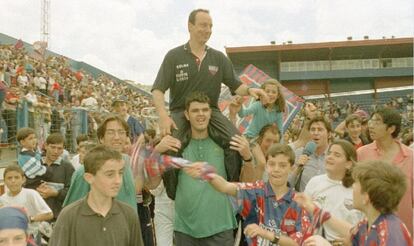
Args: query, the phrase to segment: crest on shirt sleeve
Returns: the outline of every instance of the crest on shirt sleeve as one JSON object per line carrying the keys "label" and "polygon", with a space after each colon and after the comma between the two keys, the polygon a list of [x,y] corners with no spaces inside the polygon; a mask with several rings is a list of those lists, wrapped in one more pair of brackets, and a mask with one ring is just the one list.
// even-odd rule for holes
{"label": "crest on shirt sleeve", "polygon": [[219,66],[209,65],[208,69],[209,67],[209,73],[213,76],[217,73],[219,68],[217,67]]}

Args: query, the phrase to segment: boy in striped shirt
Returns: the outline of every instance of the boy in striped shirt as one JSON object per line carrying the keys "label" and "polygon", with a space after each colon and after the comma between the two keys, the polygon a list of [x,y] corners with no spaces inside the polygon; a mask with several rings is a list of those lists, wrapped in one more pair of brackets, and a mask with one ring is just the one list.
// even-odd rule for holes
{"label": "boy in striped shirt", "polygon": [[26,127],[18,130],[16,138],[21,146],[21,150],[18,154],[18,164],[22,169],[26,177],[29,178],[26,183],[25,187],[35,189],[39,186],[42,180],[47,180],[50,175],[50,172],[48,172],[46,166],[42,165],[41,159],[41,155],[36,149],[37,141],[35,131],[31,128]]}

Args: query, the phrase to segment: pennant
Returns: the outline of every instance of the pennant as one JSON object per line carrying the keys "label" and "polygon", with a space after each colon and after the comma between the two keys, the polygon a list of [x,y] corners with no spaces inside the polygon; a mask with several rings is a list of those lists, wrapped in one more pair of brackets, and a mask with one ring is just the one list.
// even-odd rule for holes
{"label": "pennant", "polygon": [[[286,102],[286,107],[285,111],[283,115],[283,133],[290,127],[289,126],[295,117],[300,111],[304,104],[304,100],[296,95],[285,87],[282,87],[282,92],[285,98]],[[259,88],[263,82],[272,78],[258,68],[251,64],[250,64],[242,72],[239,77],[240,81],[250,87]],[[219,101],[219,106],[224,115],[228,114],[228,103],[231,99],[231,95],[229,90],[226,86],[226,88],[222,90]],[[250,123],[252,119],[252,116],[250,116],[239,119],[237,123],[239,131],[243,133]],[[249,105],[250,101],[249,98],[243,102],[245,108]]]}

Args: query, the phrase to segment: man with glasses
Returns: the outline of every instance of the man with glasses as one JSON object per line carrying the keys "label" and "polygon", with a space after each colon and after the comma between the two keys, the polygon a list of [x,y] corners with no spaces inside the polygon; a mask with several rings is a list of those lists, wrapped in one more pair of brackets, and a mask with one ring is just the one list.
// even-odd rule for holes
{"label": "man with glasses", "polygon": [[[125,142],[129,132],[128,126],[126,122],[117,116],[111,116],[103,121],[103,123],[98,127],[97,136],[100,143],[113,149],[122,152]],[[121,188],[116,198],[117,199],[126,203],[136,208],[136,198],[134,178],[131,169],[129,156],[123,154],[122,156],[125,162],[125,171],[123,175],[123,180]],[[65,206],[82,198],[88,193],[90,188],[88,183],[84,179],[84,167],[82,166],[76,170],[73,177],[69,191],[63,205]]]}
{"label": "man with glasses", "polygon": [[[138,204],[138,209],[144,243],[146,245],[153,245],[152,227],[151,227],[149,211],[141,208],[141,203],[137,203],[137,193],[140,193],[143,185],[136,186],[132,172],[130,160],[129,156],[122,153],[122,157],[125,162],[125,166],[123,176],[123,182],[116,198],[117,200],[125,202],[134,208],[136,208]],[[97,132],[97,136],[100,143],[116,151],[122,152],[129,134],[129,128],[127,122],[118,116],[111,116],[106,118],[98,128]],[[68,205],[86,196],[90,189],[89,184],[85,181],[83,177],[85,173],[83,165],[75,171],[72,181],[70,189],[64,203],[64,206]]]}
{"label": "man with glasses", "polygon": [[400,202],[398,209],[397,214],[403,221],[408,228],[411,234],[413,233],[413,154],[413,150],[401,143],[397,138],[401,128],[401,115],[396,110],[388,108],[380,108],[373,113],[368,123],[369,133],[373,143],[360,147],[357,152],[358,161],[371,160],[381,160],[389,162],[400,168],[406,174],[408,183],[408,188],[404,196]]}

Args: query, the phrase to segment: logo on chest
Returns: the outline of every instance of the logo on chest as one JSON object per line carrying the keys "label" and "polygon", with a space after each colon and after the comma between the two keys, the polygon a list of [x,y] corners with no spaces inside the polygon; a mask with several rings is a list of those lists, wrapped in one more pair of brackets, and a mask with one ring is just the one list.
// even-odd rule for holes
{"label": "logo on chest", "polygon": [[175,77],[176,75],[176,81],[178,82],[187,81],[189,78],[188,70],[189,66],[189,64],[178,64],[180,65],[176,65],[176,72]]}
{"label": "logo on chest", "polygon": [[209,70],[209,73],[213,76],[217,73],[219,69],[218,66],[210,65],[208,66]]}

